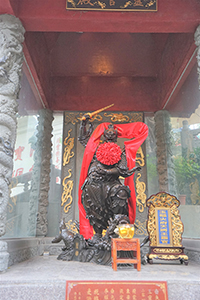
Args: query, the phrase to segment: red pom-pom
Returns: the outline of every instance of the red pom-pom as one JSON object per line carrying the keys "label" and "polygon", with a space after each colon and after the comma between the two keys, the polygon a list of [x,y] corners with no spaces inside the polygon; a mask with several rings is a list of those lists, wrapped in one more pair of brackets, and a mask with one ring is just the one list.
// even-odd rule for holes
{"label": "red pom-pom", "polygon": [[120,148],[117,144],[108,142],[109,143],[106,143],[100,144],[97,150],[96,154],[97,160],[101,162],[102,164],[109,165],[113,165],[117,163],[121,160],[121,155],[122,153]]}

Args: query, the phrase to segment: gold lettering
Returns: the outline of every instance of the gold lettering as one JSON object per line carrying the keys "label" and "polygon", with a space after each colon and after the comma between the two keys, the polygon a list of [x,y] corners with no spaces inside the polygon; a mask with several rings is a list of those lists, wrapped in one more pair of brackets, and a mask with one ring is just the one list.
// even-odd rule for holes
{"label": "gold lettering", "polygon": [[91,290],[90,287],[87,291],[87,295],[91,295]]}
{"label": "gold lettering", "polygon": [[115,5],[115,1],[114,0],[110,0],[109,2],[110,6],[114,6]]}

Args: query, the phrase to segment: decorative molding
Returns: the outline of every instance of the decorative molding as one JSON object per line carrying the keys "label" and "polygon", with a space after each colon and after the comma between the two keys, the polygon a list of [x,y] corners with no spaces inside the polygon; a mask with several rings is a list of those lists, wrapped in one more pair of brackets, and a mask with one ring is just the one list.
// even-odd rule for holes
{"label": "decorative molding", "polygon": [[73,199],[71,194],[73,189],[73,180],[68,180],[66,183],[66,179],[70,178],[72,176],[71,171],[71,169],[68,170],[69,175],[68,175],[64,178],[62,183],[63,187],[63,191],[61,199],[62,200],[61,205],[62,207],[64,204],[64,212],[67,214],[71,206]]}
{"label": "decorative molding", "polygon": [[110,121],[113,122],[129,122],[129,118],[130,119],[127,115],[125,115],[122,113],[115,113],[107,114],[109,113],[104,113],[104,116],[109,118],[110,116]]}
{"label": "decorative molding", "polygon": [[144,236],[142,235],[147,235],[146,224],[146,220],[143,222],[142,222],[138,219],[136,219],[135,224],[137,226],[135,230],[135,235]]}
{"label": "decorative molding", "polygon": [[144,1],[140,0],[131,0],[133,1],[125,0],[121,1],[109,0],[100,1],[92,0],[67,0],[66,3],[66,9],[71,10],[82,10],[103,11],[116,11],[120,12],[131,11],[141,11],[139,12],[145,11],[143,12],[149,11],[153,12],[157,11],[157,0],[148,0]]}
{"label": "decorative molding", "polygon": [[68,129],[68,134],[66,138],[65,138],[63,143],[65,147],[64,149],[63,160],[63,166],[67,165],[68,163],[69,165],[70,159],[74,156],[74,152],[72,150],[74,147],[74,138],[70,137],[70,134],[72,130],[71,128],[69,131]]}
{"label": "decorative molding", "polygon": [[183,254],[184,255],[181,255],[179,254],[177,259],[177,255],[173,255],[171,254],[167,255],[157,254],[149,254],[149,259],[154,259],[154,258],[158,259],[169,260],[175,260],[179,259],[188,260],[188,256]]}
{"label": "decorative molding", "polygon": [[136,203],[138,207],[138,209],[140,213],[144,212],[144,208],[146,207],[146,199],[147,197],[145,193],[146,191],[146,184],[144,182],[140,182],[139,180],[141,177],[141,173],[139,173],[138,172],[137,177],[135,182],[137,195],[136,198]]}
{"label": "decorative molding", "polygon": [[[107,118],[110,120],[107,120],[114,123],[117,122],[121,123],[128,122],[126,123],[139,122],[143,122],[143,113],[141,112],[133,112],[119,113],[116,112],[112,113],[100,113],[91,118],[90,122],[98,121],[101,122],[101,121],[105,122]],[[81,119],[84,114],[84,112],[71,112],[65,111],[64,116],[64,124],[66,125],[71,123],[73,125],[77,124]]]}

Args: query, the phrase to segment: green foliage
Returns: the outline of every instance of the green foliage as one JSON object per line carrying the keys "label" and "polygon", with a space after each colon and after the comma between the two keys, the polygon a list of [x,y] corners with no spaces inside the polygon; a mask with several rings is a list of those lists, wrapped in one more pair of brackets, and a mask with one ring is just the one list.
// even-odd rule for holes
{"label": "green foliage", "polygon": [[150,157],[148,154],[146,158],[147,168],[147,173],[150,178],[154,180],[157,176],[157,172],[156,159],[155,157]]}
{"label": "green foliage", "polygon": [[188,194],[189,184],[195,181],[195,179],[200,180],[200,148],[196,148],[193,153],[191,153],[187,159],[186,159],[181,156],[176,156],[174,159],[174,164],[178,189],[179,193],[182,194]]}

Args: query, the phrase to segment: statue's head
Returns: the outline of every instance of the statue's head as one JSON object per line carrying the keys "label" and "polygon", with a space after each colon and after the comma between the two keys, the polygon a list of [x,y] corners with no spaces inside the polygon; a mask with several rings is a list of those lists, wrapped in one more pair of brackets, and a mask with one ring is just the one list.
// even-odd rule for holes
{"label": "statue's head", "polygon": [[109,124],[108,127],[108,129],[104,130],[104,137],[107,142],[116,142],[117,140],[117,129],[114,129],[114,126],[111,124]]}

